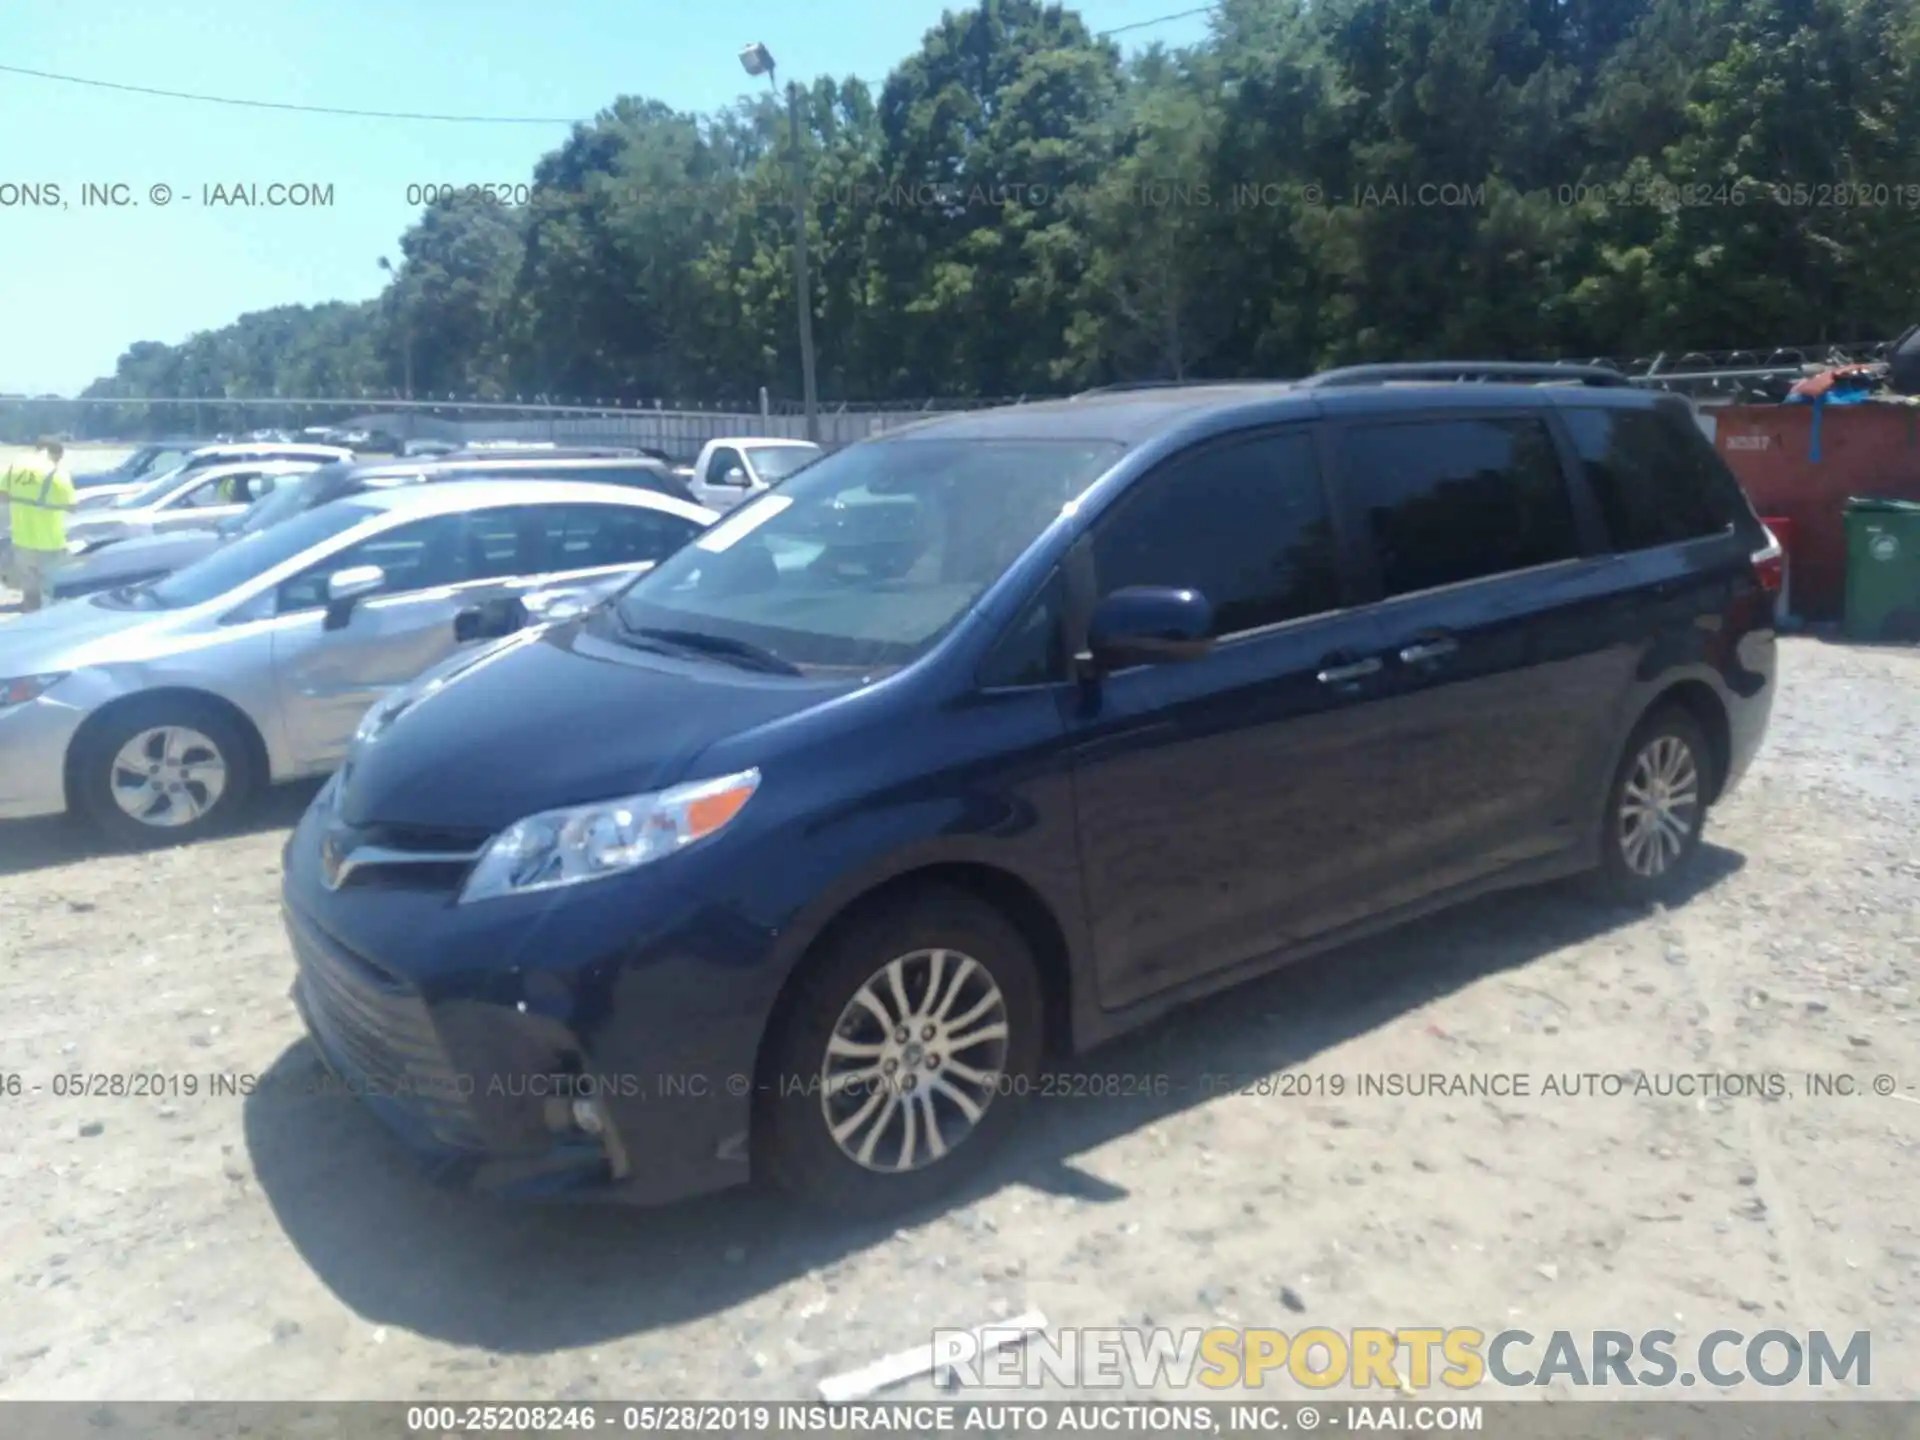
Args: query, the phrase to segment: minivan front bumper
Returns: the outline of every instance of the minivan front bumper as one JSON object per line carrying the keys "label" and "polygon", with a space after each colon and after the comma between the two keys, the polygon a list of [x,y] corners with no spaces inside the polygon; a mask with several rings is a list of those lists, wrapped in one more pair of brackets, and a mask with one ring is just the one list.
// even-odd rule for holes
{"label": "minivan front bumper", "polygon": [[336,892],[319,879],[319,819],[311,808],[286,846],[282,914],[297,962],[293,996],[336,1090],[354,1096],[441,1181],[517,1198],[596,1198],[655,1205],[723,1188],[747,1179],[746,1142],[771,936],[675,911],[669,892],[634,875],[540,895],[458,905],[451,886],[407,880],[353,880]]}

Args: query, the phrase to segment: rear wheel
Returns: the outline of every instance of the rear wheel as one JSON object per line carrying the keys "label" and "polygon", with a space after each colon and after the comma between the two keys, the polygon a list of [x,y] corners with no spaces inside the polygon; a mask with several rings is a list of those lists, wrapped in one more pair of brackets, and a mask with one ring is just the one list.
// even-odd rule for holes
{"label": "rear wheel", "polygon": [[1605,890],[1614,898],[1631,904],[1666,899],[1684,885],[1702,837],[1713,768],[1712,754],[1700,725],[1682,709],[1660,709],[1643,723],[1630,741],[1610,793],[1602,837],[1602,879]]}
{"label": "rear wheel", "polygon": [[190,700],[161,699],[134,703],[112,713],[82,736],[75,760],[74,783],[79,810],[98,832],[118,844],[143,847],[192,841],[218,829],[242,810],[258,784],[250,745],[240,727],[214,706]]}
{"label": "rear wheel", "polygon": [[800,1197],[845,1213],[877,1215],[913,1208],[961,1185],[988,1162],[1033,1088],[1042,1055],[1042,996],[1031,950],[1016,928],[995,910],[960,890],[930,887],[901,897],[857,919],[827,940],[777,1019],[759,1089],[754,1128],[757,1162],[776,1184]]}

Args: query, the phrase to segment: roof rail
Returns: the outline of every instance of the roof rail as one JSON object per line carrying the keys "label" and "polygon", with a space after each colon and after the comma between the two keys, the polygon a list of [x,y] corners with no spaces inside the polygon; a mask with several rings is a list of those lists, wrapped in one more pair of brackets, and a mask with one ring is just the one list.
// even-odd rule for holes
{"label": "roof rail", "polygon": [[1299,380],[1264,377],[1210,377],[1179,380],[1151,380],[1120,382],[1077,392],[1066,398],[1073,400],[1089,396],[1166,389],[1271,386],[1300,384]]}
{"label": "roof rail", "polygon": [[1334,388],[1402,382],[1553,383],[1576,383],[1599,387],[1625,387],[1632,383],[1624,373],[1607,366],[1564,363],[1466,361],[1462,362],[1417,362],[1364,365],[1328,370],[1297,383],[1304,388]]}
{"label": "roof rail", "polygon": [[1156,389],[1185,388],[1195,386],[1217,384],[1222,382],[1207,380],[1166,380],[1162,379],[1120,382],[1091,388],[1074,394],[1069,398],[1076,399],[1088,396]]}

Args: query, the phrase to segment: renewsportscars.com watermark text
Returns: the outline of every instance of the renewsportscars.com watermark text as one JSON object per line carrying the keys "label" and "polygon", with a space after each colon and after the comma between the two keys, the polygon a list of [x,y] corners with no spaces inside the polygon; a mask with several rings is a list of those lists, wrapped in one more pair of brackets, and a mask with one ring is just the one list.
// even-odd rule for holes
{"label": "renewsportscars.com watermark text", "polygon": [[1042,1387],[1236,1390],[1287,1381],[1316,1390],[1340,1386],[1411,1393],[1436,1387],[1459,1392],[1488,1384],[1515,1389],[1565,1383],[1584,1388],[1791,1387],[1867,1389],[1871,1382],[1871,1333],[1716,1330],[1684,1345],[1674,1331],[1485,1331],[1469,1328],[1309,1328],[1293,1333],[1268,1328],[1152,1329],[1137,1327],[1063,1328],[1029,1336],[1019,1345],[990,1327],[984,1330],[937,1330],[931,1338],[935,1377],[950,1387]]}

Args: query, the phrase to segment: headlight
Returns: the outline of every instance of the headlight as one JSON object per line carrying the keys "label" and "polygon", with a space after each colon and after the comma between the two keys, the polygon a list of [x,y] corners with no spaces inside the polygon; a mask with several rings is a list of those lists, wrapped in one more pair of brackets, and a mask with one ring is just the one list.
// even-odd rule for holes
{"label": "headlight", "polygon": [[492,839],[473,869],[460,895],[461,904],[490,897],[552,889],[627,871],[676,852],[719,831],[738,815],[758,788],[761,773],[755,768],[729,776],[603,802],[541,813],[520,820]]}
{"label": "headlight", "polygon": [[0,679],[0,709],[29,702],[38,698],[70,672],[51,672],[8,679]]}

